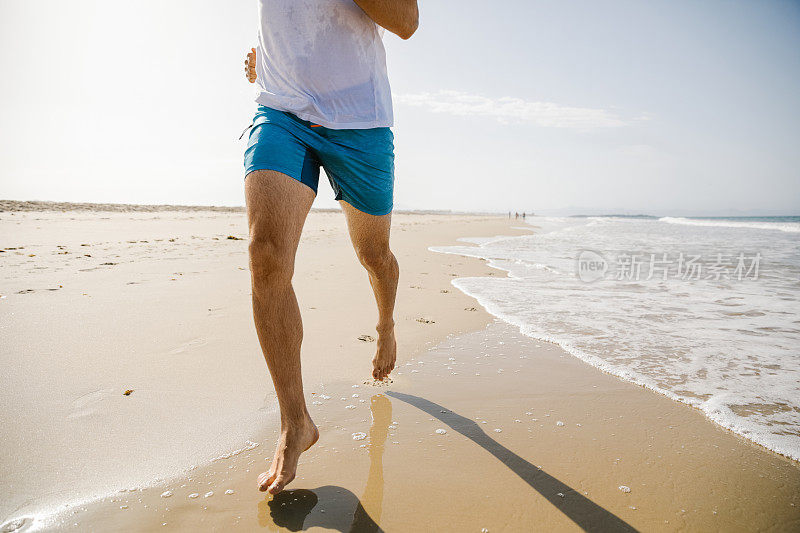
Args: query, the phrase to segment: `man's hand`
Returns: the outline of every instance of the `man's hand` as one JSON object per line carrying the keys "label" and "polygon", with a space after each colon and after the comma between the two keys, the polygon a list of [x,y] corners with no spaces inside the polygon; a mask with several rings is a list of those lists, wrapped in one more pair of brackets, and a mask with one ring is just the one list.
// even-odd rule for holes
{"label": "man's hand", "polygon": [[417,0],[354,0],[357,5],[377,24],[397,35],[404,40],[409,39],[414,33],[418,27],[418,21],[419,17]]}
{"label": "man's hand", "polygon": [[247,79],[250,83],[254,83],[256,80],[256,72],[255,68],[256,62],[256,52],[255,48],[251,48],[251,51],[247,55],[245,62],[245,71]]}

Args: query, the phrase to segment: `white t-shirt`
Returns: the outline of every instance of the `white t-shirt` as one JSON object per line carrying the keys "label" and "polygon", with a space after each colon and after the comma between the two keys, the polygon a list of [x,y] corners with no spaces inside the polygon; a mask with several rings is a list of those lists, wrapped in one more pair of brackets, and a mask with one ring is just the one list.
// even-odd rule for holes
{"label": "white t-shirt", "polygon": [[256,102],[269,107],[292,113],[302,119],[333,129],[361,129],[393,126],[391,92],[387,74],[382,36],[384,30],[371,20],[353,0],[258,0],[260,21],[256,68],[258,92]]}

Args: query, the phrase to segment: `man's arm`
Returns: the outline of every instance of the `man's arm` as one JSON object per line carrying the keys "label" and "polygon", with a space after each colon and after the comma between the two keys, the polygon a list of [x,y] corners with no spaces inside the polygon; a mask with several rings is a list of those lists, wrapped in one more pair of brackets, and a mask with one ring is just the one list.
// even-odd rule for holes
{"label": "man's arm", "polygon": [[371,19],[377,24],[397,35],[404,40],[410,38],[414,33],[418,27],[418,23],[419,15],[418,11],[417,0],[354,0]]}

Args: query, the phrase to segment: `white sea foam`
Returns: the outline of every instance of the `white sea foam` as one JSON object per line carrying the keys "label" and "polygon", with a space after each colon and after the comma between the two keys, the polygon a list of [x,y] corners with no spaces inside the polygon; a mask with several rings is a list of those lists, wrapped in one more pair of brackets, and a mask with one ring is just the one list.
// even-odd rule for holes
{"label": "white sea foam", "polygon": [[800,223],[796,222],[766,221],[762,219],[725,219],[721,218],[713,219],[708,218],[698,219],[679,217],[663,217],[658,220],[668,223],[698,226],[716,227],[745,228],[780,231],[792,233],[800,233]]}
{"label": "white sea foam", "polygon": [[[244,446],[223,454],[216,457],[211,460],[213,462],[222,460],[227,459],[258,447],[258,443],[248,440],[246,440]],[[197,467],[193,465],[192,469]]]}
{"label": "white sea foam", "polygon": [[[685,224],[668,220],[603,217],[579,218],[535,218],[528,221],[539,228],[533,235],[462,240],[475,245],[430,248],[435,251],[484,258],[493,267],[508,271],[508,277],[459,278],[452,284],[478,300],[491,313],[516,326],[528,336],[560,344],[567,352],[605,371],[701,409],[713,421],[779,453],[800,461],[800,338],[797,302],[800,291],[800,248],[796,233],[790,230],[768,231],[734,220],[711,224]],[[588,249],[613,267],[603,278],[588,284],[577,276],[577,257]],[[699,255],[704,269],[698,279],[683,279],[676,270],[681,254],[686,258]],[[759,276],[738,280],[733,269],[739,254],[746,256],[748,267],[759,253]],[[616,278],[624,273],[623,258],[635,255],[643,262],[640,279]],[[665,281],[659,272],[648,279],[650,255],[660,260],[665,253],[673,263]],[[726,267],[720,279],[715,279],[713,267],[721,258]],[[776,225],[797,224],[793,219],[781,219]],[[773,224],[768,219],[747,224]]]}

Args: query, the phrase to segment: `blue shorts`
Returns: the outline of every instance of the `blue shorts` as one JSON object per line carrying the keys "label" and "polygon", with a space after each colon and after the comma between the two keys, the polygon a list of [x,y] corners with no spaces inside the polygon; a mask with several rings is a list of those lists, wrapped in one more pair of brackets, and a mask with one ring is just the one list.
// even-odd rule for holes
{"label": "blue shorts", "polygon": [[364,129],[330,129],[301,119],[292,114],[260,105],[253,120],[247,148],[244,155],[245,176],[255,170],[273,170],[286,174],[311,188],[316,195],[321,166],[324,169],[338,200],[343,200],[363,212],[374,215],[384,215],[390,213],[393,205],[394,163],[393,133],[388,127]]}

